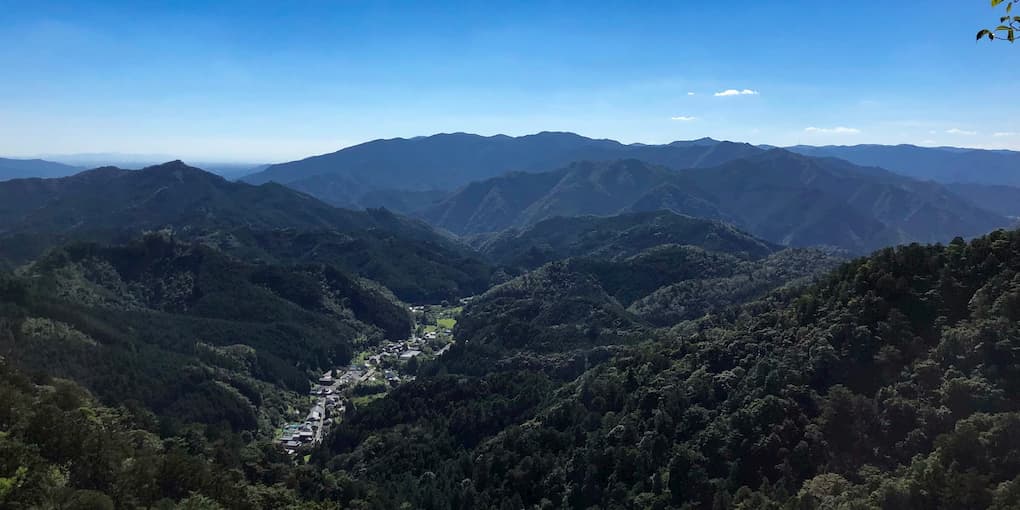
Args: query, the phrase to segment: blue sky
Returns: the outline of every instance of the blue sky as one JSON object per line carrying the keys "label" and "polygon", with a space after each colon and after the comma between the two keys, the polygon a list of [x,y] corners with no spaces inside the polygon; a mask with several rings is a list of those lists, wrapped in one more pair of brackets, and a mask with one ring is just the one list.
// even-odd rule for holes
{"label": "blue sky", "polygon": [[[935,0],[924,2],[857,0],[850,2],[788,1],[588,2],[259,2],[61,2],[0,0],[0,156],[111,152],[170,155],[187,159],[276,162],[326,152],[371,139],[458,131],[517,135],[557,129],[630,142],[656,143],[703,137],[775,144],[911,143],[1020,149],[1020,107],[1015,93],[1020,75],[1020,45],[975,43],[974,34],[998,19],[986,0]],[[716,95],[729,90],[749,93]]]}

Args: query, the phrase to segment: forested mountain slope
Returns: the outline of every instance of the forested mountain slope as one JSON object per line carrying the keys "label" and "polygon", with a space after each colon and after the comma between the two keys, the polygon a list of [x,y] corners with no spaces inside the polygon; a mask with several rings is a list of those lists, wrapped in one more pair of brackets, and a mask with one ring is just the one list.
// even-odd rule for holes
{"label": "forested mountain slope", "polygon": [[[434,303],[482,293],[492,285],[493,268],[480,256],[464,245],[443,239],[433,241],[419,240],[402,235],[401,231],[377,228],[355,231],[282,229],[272,230],[241,229],[217,231],[195,237],[200,241],[246,261],[276,264],[329,264],[347,272],[373,280],[384,286],[401,299],[413,303]],[[405,220],[385,211],[367,211],[371,215],[391,217],[401,222]]]}
{"label": "forested mountain slope", "polygon": [[324,508],[299,498],[294,488],[302,470],[272,442],[274,430],[307,405],[308,386],[325,370],[351,362],[352,350],[387,339],[404,339],[414,325],[406,307],[372,285],[321,263],[283,266],[241,262],[205,245],[177,242],[167,233],[152,233],[121,247],[79,242],[52,250],[16,274],[0,273],[0,508]]}
{"label": "forested mountain slope", "polygon": [[[453,298],[480,292],[489,286],[489,269],[466,247],[419,221],[398,216],[384,210],[352,211],[334,208],[315,199],[276,184],[257,186],[233,182],[177,161],[136,171],[104,167],[61,179],[24,179],[0,183],[0,256],[19,262],[29,261],[48,248],[75,240],[125,242],[148,230],[171,229],[179,239],[205,239],[224,251],[248,258],[256,256],[278,263],[326,262],[389,286],[402,298],[413,301]],[[295,243],[273,241],[292,237]],[[299,251],[297,237],[304,241]]]}
{"label": "forested mountain slope", "polygon": [[519,137],[500,135],[488,137],[464,133],[440,134],[424,137],[377,140],[346,148],[337,152],[271,166],[266,170],[244,178],[248,182],[259,184],[272,181],[291,186],[335,205],[346,207],[363,207],[379,200],[371,198],[374,192],[454,190],[471,182],[487,179],[513,171],[542,172],[556,169],[578,160],[610,160],[633,158],[677,169],[714,166],[736,158],[760,153],[761,149],[751,145],[705,139],[661,145],[626,145],[610,140],[596,140],[571,133],[543,132]]}
{"label": "forested mountain slope", "polygon": [[[945,246],[909,246],[885,250],[847,264],[805,291],[785,291],[768,299],[645,336],[649,342],[617,349],[608,363],[590,359],[578,378],[561,386],[554,377],[531,371],[490,371],[479,379],[431,366],[432,374],[359,412],[316,457],[322,465],[350,475],[342,492],[312,484],[310,493],[381,508],[405,504],[421,508],[685,508],[1013,508],[1020,492],[1020,427],[1018,319],[1020,315],[1020,233],[999,231],[968,243],[958,239]],[[464,313],[469,316],[492,306],[484,297]],[[462,350],[470,350],[477,337],[466,328]],[[523,322],[540,316],[537,310],[519,315]],[[495,329],[488,343],[506,341]]]}
{"label": "forested mountain slope", "polygon": [[217,432],[207,436],[194,427],[175,437],[161,436],[159,422],[147,411],[138,405],[107,407],[74,382],[37,373],[31,378],[0,357],[0,467],[0,505],[4,508],[58,508],[76,510],[133,508],[320,508],[316,505],[303,505],[292,488],[286,487],[294,470],[291,459],[267,442],[247,444],[236,434]]}
{"label": "forested mountain slope", "polygon": [[777,149],[753,158],[735,161],[710,170],[694,170],[683,174],[712,195],[720,208],[735,217],[735,222],[762,238],[788,245],[832,244],[857,251],[866,251],[904,242],[946,242],[954,237],[979,235],[1012,223],[1007,218],[987,211],[959,197],[941,185],[910,179],[876,168],[859,167],[838,159],[808,158]]}
{"label": "forested mountain slope", "polygon": [[121,248],[78,244],[55,250],[25,269],[22,276],[6,277],[0,354],[21,369],[76,380],[105,401],[120,404],[136,401],[172,424],[203,423],[211,425],[228,424],[232,430],[255,430],[259,422],[272,419],[273,406],[259,405],[283,389],[307,392],[309,375],[347,362],[355,345],[407,337],[413,325],[406,309],[385,295],[326,265],[291,267],[244,264],[205,246],[180,244],[160,235],[151,235]]}
{"label": "forested mountain slope", "polygon": [[630,159],[607,162],[581,161],[552,172],[538,173],[515,173],[480,182],[471,183],[444,201],[422,212],[421,216],[432,224],[459,234],[494,232],[513,227],[521,228],[557,216],[580,216],[589,215],[610,216],[625,212],[652,191],[665,186],[678,187],[690,199],[680,204],[684,208],[671,208],[674,212],[698,217],[719,218],[724,214],[686,179],[665,167],[652,165],[638,160]]}
{"label": "forested mountain slope", "polygon": [[979,235],[1012,223],[1008,218],[982,209],[936,183],[913,180],[876,168],[859,167],[837,159],[811,158],[779,149],[735,160],[713,168],[674,171],[635,160],[575,163],[555,172],[537,174],[515,173],[468,185],[444,201],[422,212],[422,217],[434,225],[461,234],[496,232],[510,227],[523,228],[554,216],[613,215],[625,212],[668,210],[697,217],[723,220],[768,241],[789,246],[830,245],[860,253],[899,243],[948,241],[954,237]]}
{"label": "forested mountain slope", "polygon": [[779,247],[753,237],[725,223],[680,215],[666,210],[624,214],[607,217],[592,216],[554,217],[523,228],[512,228],[494,235],[479,236],[469,241],[473,246],[499,264],[526,269],[537,267],[547,262],[573,257],[587,257],[613,259],[629,257],[649,248],[665,244],[675,244],[699,246],[709,251],[727,253],[750,259],[758,259],[777,251]]}

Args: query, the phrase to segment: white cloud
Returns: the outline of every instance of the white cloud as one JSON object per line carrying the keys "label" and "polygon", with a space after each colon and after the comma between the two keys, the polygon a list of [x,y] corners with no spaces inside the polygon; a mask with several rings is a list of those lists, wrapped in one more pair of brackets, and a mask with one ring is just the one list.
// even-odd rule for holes
{"label": "white cloud", "polygon": [[856,134],[860,133],[860,129],[840,126],[831,128],[827,128],[811,127],[805,128],[805,132],[811,133],[828,134]]}
{"label": "white cloud", "polygon": [[693,96],[697,94],[694,92],[687,92],[688,97],[689,96]]}
{"label": "white cloud", "polygon": [[1020,133],[1014,132],[997,132],[993,134],[993,136],[998,137],[1014,137],[1020,135]]}
{"label": "white cloud", "polygon": [[949,134],[960,135],[966,135],[970,136],[979,134],[975,131],[972,131],[956,128],[952,128],[945,131]]}
{"label": "white cloud", "polygon": [[697,120],[697,117],[691,116],[674,116],[670,119],[674,121],[679,121],[688,122]]}
{"label": "white cloud", "polygon": [[748,89],[739,90],[735,89],[728,89],[723,91],[714,93],[714,96],[719,97],[735,96],[744,95],[758,95],[759,91]]}

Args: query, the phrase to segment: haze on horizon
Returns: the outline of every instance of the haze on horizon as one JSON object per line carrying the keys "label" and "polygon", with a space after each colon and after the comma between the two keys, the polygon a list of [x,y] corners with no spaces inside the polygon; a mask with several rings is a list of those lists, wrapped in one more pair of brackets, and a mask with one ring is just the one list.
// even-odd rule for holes
{"label": "haze on horizon", "polygon": [[743,0],[725,3],[619,5],[572,2],[519,2],[496,5],[396,2],[278,4],[271,2],[178,2],[171,6],[118,2],[0,2],[0,157],[95,153],[156,154],[205,161],[279,162],[326,152],[376,138],[409,137],[444,132],[521,135],[554,129],[625,142],[659,143],[704,137],[778,145],[883,143],[1020,149],[1020,111],[1009,99],[1016,84],[1015,47],[974,42],[974,33],[998,14],[982,2],[939,0],[920,5],[872,0],[840,4],[796,0],[777,5]]}

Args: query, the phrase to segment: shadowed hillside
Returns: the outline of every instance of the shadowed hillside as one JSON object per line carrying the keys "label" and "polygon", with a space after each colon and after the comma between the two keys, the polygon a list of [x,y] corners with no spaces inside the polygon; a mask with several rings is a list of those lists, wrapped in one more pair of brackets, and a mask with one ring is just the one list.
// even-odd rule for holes
{"label": "shadowed hillside", "polygon": [[[203,239],[228,252],[246,258],[257,257],[277,263],[312,262],[332,264],[365,277],[376,279],[397,291],[401,298],[414,301],[452,298],[477,293],[488,286],[489,270],[469,249],[419,221],[401,217],[384,210],[353,211],[334,208],[311,197],[274,183],[260,186],[232,182],[176,161],[138,171],[104,167],[61,179],[24,179],[0,183],[0,254],[17,262],[27,261],[52,246],[75,240],[124,242],[146,231],[169,229],[180,239]],[[300,238],[304,244],[272,241],[285,238]]]}
{"label": "shadowed hillside", "polygon": [[714,168],[673,171],[634,160],[601,163],[579,162],[557,171],[539,174],[511,174],[469,185],[421,214],[430,223],[460,234],[490,233],[511,227],[522,228],[555,216],[614,215],[621,212],[667,210],[683,214],[726,221],[765,240],[788,246],[830,245],[860,253],[890,245],[916,241],[926,242],[947,241],[958,235],[975,236],[1012,223],[1008,218],[983,210],[937,183],[917,181],[876,168],[859,167],[841,160],[810,158],[777,149],[747,158],[737,159]]}
{"label": "shadowed hillside", "polygon": [[554,217],[524,228],[515,228],[493,235],[483,235],[471,240],[472,245],[499,264],[527,269],[533,268],[551,261],[578,256],[613,259],[628,257],[648,248],[666,244],[695,245],[710,251],[727,253],[750,259],[762,258],[780,248],[762,241],[721,222],[679,215],[665,209],[652,212],[633,213],[607,217],[592,216]]}
{"label": "shadowed hillside", "polygon": [[[488,507],[511,501],[514,507],[586,508],[596,506],[763,508],[1011,508],[1016,496],[1019,417],[1017,413],[1016,304],[1020,234],[997,232],[968,243],[958,239],[947,246],[911,246],[885,250],[843,266],[807,290],[787,290],[742,307],[726,309],[666,331],[640,333],[646,343],[617,346],[612,358],[590,356],[576,366],[581,376],[563,384],[546,372],[524,369],[520,363],[483,375],[467,376],[457,355],[419,381],[370,406],[342,426],[314,460],[331,471],[360,472],[355,493],[380,506]],[[565,334],[560,342],[583,342],[591,314],[571,314],[564,323],[544,321],[541,308],[529,311],[529,293],[494,293],[465,310],[466,316],[509,309],[522,323]],[[506,344],[520,337],[513,328],[465,328],[463,354],[477,341]],[[340,492],[312,484],[308,495],[344,498]],[[543,288],[590,287],[559,278]],[[471,363],[487,363],[483,355]]]}
{"label": "shadowed hillside", "polygon": [[714,166],[736,158],[758,153],[762,150],[751,145],[705,139],[661,145],[625,145],[615,141],[590,139],[573,133],[544,132],[520,137],[501,135],[488,137],[464,133],[441,134],[425,137],[377,140],[346,148],[336,152],[272,166],[261,172],[245,177],[245,181],[258,184],[272,181],[285,184],[336,205],[347,207],[364,207],[379,203],[373,192],[392,193],[406,191],[454,190],[471,182],[495,177],[511,171],[538,172],[553,170],[579,160],[610,160],[633,158],[676,169]]}

